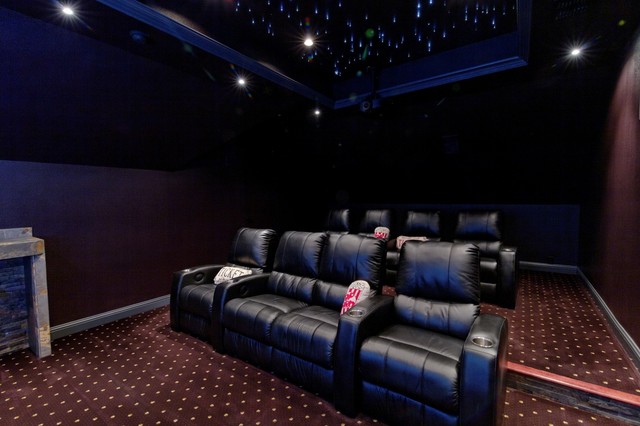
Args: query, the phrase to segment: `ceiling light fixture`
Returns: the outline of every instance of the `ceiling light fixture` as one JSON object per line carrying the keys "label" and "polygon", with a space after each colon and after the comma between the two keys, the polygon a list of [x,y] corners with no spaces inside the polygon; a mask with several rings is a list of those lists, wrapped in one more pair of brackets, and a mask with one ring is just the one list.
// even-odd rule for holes
{"label": "ceiling light fixture", "polygon": [[63,13],[66,15],[70,16],[74,15],[74,13],[73,9],[69,6],[67,6],[63,5],[61,11],[62,9],[62,13]]}
{"label": "ceiling light fixture", "polygon": [[137,30],[131,30],[129,34],[130,34],[131,39],[137,44],[143,45],[147,44],[148,39],[148,35],[145,33],[141,31]]}

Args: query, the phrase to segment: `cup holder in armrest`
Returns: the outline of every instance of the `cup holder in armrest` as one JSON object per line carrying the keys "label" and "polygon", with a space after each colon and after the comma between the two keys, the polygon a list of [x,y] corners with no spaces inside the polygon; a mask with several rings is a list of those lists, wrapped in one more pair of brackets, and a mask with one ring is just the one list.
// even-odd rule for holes
{"label": "cup holder in armrest", "polygon": [[361,317],[364,315],[364,311],[363,309],[359,309],[355,308],[348,311],[347,314],[348,315],[352,317]]}
{"label": "cup holder in armrest", "polygon": [[490,348],[494,346],[494,342],[492,339],[485,337],[481,336],[477,336],[472,338],[472,343],[480,347],[485,348]]}

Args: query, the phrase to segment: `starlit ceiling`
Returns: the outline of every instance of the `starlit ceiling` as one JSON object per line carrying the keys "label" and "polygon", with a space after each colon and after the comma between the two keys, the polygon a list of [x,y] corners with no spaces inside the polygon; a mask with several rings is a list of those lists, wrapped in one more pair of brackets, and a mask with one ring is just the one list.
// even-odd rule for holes
{"label": "starlit ceiling", "polygon": [[[409,1],[281,0],[254,1],[250,0],[137,0],[137,5],[122,7],[128,2],[121,0],[100,0],[105,4],[124,11],[157,27],[162,28],[211,53],[220,56],[241,68],[273,81],[319,103],[336,108],[352,105],[366,99],[387,97],[451,81],[525,65],[527,61],[530,0],[413,0]],[[309,48],[302,43],[309,36],[315,41]]]}
{"label": "starlit ceiling", "polygon": [[[212,58],[239,73],[267,80],[324,106],[336,109],[369,102],[373,105],[385,98],[474,77],[527,65],[528,61],[532,0],[404,0],[400,1],[354,0],[29,0],[0,0],[0,4],[31,14],[82,33],[118,45],[137,44],[136,52],[179,62],[183,52],[201,59],[201,67],[213,80],[215,72],[208,68]],[[41,10],[59,10],[63,4],[77,8],[76,21],[47,17]],[[306,38],[313,38],[313,46],[307,46],[303,43]]]}
{"label": "starlit ceiling", "polygon": [[[214,1],[138,0],[146,5],[242,53],[280,68],[286,73],[294,73],[296,78],[314,84],[339,81],[361,76],[376,70],[402,64],[449,50],[517,31],[517,13],[516,0],[485,0],[467,1],[445,0],[379,1],[312,1],[278,0],[256,1],[246,0]],[[309,36],[315,43],[308,47],[302,43]],[[309,80],[310,74],[317,81]]]}

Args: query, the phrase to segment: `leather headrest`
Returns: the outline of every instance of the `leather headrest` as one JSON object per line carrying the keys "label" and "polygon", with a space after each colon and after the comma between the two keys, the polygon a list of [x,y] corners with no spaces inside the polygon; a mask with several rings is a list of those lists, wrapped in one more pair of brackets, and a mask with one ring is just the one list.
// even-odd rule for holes
{"label": "leather headrest", "polygon": [[273,229],[261,229],[242,227],[237,232],[232,242],[228,258],[228,262],[232,264],[267,271],[271,268],[272,255],[275,247],[276,233]]}
{"label": "leather headrest", "polygon": [[322,232],[288,231],[281,236],[279,241],[275,256],[273,269],[276,271],[298,276],[302,276],[312,278],[317,277],[319,272],[319,267],[322,251],[329,234]]}
{"label": "leather headrest", "polygon": [[379,239],[353,234],[331,234],[322,255],[320,271],[320,278],[325,281],[348,284],[357,280],[366,280],[372,289],[380,289],[384,271],[384,265],[386,258],[386,242]]}
{"label": "leather headrest", "polygon": [[500,211],[464,211],[459,213],[454,236],[456,239],[471,240],[482,240],[497,241],[502,240],[502,215]]}
{"label": "leather headrest", "polygon": [[419,298],[457,303],[480,303],[480,258],[479,249],[475,244],[434,241],[421,242],[417,241],[407,241],[402,247],[398,267],[396,293]]}

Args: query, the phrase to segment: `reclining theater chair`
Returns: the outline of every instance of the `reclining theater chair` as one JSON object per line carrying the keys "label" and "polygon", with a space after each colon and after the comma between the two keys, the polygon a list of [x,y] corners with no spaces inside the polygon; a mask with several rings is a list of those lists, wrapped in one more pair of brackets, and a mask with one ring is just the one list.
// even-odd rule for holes
{"label": "reclining theater chair", "polygon": [[186,332],[212,344],[219,336],[214,335],[212,325],[212,309],[215,291],[218,285],[215,278],[223,270],[238,273],[259,273],[269,271],[275,249],[276,232],[271,229],[258,229],[242,227],[238,230],[231,244],[226,264],[219,264],[203,265],[174,272],[172,278],[172,284],[170,296],[170,325],[172,330]]}
{"label": "reclining theater chair", "polygon": [[354,234],[331,234],[323,232],[288,231],[281,236],[276,252],[272,273],[249,276],[238,281],[223,283],[215,294],[215,309],[219,314],[220,326],[224,336],[223,347],[216,350],[246,361],[319,395],[332,403],[346,415],[356,415],[353,398],[355,382],[354,362],[358,347],[356,343],[358,332],[357,323],[350,328],[342,326],[341,308],[349,285],[356,280],[366,280],[372,291],[380,291],[386,248],[384,241]]}
{"label": "reclining theater chair", "polygon": [[483,302],[495,303],[502,307],[513,309],[516,304],[518,285],[518,253],[516,247],[503,245],[503,216],[500,210],[472,210],[458,212],[453,241],[458,242],[471,242],[480,248],[480,264],[481,296]]}
{"label": "reclining theater chair", "polygon": [[325,222],[325,231],[332,233],[346,234],[350,232],[350,210],[345,208],[346,209],[331,209],[328,213]]}
{"label": "reclining theater chair", "polygon": [[397,274],[397,269],[400,253],[400,248],[406,239],[413,238],[424,238],[430,241],[441,241],[441,216],[440,211],[407,211],[403,225],[398,236],[389,241],[386,265],[386,279],[385,284],[391,286],[395,286]]}
{"label": "reclining theater chair", "polygon": [[392,210],[388,209],[372,209],[364,211],[364,212],[359,224],[357,233],[361,235],[373,237],[375,229],[378,227],[384,227],[389,228],[390,231],[393,231],[393,217]]}
{"label": "reclining theater chair", "polygon": [[496,425],[501,424],[506,388],[508,322],[503,316],[480,312],[479,248],[471,243],[433,242],[407,241],[401,250],[395,296],[381,308],[367,313],[359,329],[366,334],[358,357],[359,399],[362,412],[391,425],[454,425],[473,426]]}

